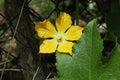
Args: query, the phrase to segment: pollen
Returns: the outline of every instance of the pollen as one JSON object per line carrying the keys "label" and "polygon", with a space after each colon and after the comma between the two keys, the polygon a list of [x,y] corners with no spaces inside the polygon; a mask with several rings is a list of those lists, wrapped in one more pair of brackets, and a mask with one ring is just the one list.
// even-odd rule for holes
{"label": "pollen", "polygon": [[64,40],[65,42],[65,33],[59,32],[54,35],[54,39],[56,40],[58,44],[63,42]]}

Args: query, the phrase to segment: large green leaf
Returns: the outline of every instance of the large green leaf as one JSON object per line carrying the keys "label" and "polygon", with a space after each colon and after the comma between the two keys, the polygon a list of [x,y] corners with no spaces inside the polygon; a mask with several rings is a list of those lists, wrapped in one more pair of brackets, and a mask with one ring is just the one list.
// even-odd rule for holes
{"label": "large green leaf", "polygon": [[54,80],[120,80],[120,46],[118,45],[116,45],[116,46],[111,53],[112,55],[110,56],[112,56],[108,61],[107,63],[102,62],[101,57],[102,57],[101,55],[102,53],[101,52],[103,47],[102,46],[102,41],[100,37],[99,33],[96,27],[96,22],[94,19],[93,21],[89,23],[84,31],[82,38],[76,43],[75,43],[74,47],[73,54],[72,56],[65,54],[61,54],[57,52],[56,55],[57,62],[56,65],[58,71],[59,77],[55,77],[51,79]]}
{"label": "large green leaf", "polygon": [[[105,64],[102,64],[101,66],[105,66],[101,68],[102,73],[101,74],[98,79],[97,79],[96,80],[120,80],[120,45],[116,44],[115,48],[113,49],[113,51],[111,52],[112,55],[111,56],[110,60],[108,61],[108,63]],[[94,80],[95,80],[95,79]]]}
{"label": "large green leaf", "polygon": [[96,25],[96,20],[93,20],[93,21],[89,23],[85,29],[82,37],[74,46],[73,54],[71,57],[70,55],[57,53],[56,56],[57,61],[56,65],[59,72],[60,77],[58,78],[53,78],[56,80],[93,80],[93,78],[97,77],[100,75],[96,73],[96,69],[97,70],[98,70],[97,72],[102,72],[99,69],[101,64],[101,57],[102,45],[102,41],[98,32]]}
{"label": "large green leaf", "polygon": [[110,2],[111,6],[110,4],[110,9],[106,15],[106,21],[108,28],[111,28],[109,29],[115,33],[115,36],[116,34],[119,38],[120,36],[120,0],[111,0],[111,4]]}

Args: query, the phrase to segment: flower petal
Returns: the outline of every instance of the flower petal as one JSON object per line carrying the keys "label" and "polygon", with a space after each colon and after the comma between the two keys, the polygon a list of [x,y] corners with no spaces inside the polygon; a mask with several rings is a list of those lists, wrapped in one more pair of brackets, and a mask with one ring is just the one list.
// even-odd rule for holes
{"label": "flower petal", "polygon": [[66,40],[70,40],[73,41],[77,40],[81,37],[82,33],[82,32],[84,28],[77,26],[71,26],[66,33]]}
{"label": "flower petal", "polygon": [[73,42],[63,41],[65,42],[60,43],[57,49],[59,52],[70,53],[68,54],[72,55],[72,52]]}
{"label": "flower petal", "polygon": [[61,32],[64,32],[70,27],[72,23],[71,16],[68,14],[64,12],[61,12],[59,17],[57,18],[56,23],[57,30]]}
{"label": "flower petal", "polygon": [[55,39],[51,39],[49,40],[44,40],[42,44],[41,44],[39,49],[39,53],[51,53],[55,52],[57,47],[57,43]]}
{"label": "flower petal", "polygon": [[37,32],[39,37],[44,38],[49,38],[53,37],[53,36],[56,32],[56,31],[52,23],[48,20],[44,20],[43,22],[37,22],[35,25],[35,29]]}

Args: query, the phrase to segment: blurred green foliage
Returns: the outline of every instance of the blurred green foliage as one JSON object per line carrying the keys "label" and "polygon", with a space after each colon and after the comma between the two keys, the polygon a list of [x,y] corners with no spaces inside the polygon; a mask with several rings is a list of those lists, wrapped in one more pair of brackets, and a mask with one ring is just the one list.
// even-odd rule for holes
{"label": "blurred green foliage", "polygon": [[86,1],[78,0],[32,0],[29,5],[31,7],[42,16],[45,18],[55,19],[61,10],[62,11],[69,13],[72,17],[74,19],[82,19],[88,22],[96,17],[97,17],[101,14],[98,12],[98,10],[94,1],[90,0],[91,1],[85,0]]}
{"label": "blurred green foliage", "polygon": [[54,10],[55,6],[51,1],[52,0],[32,0],[30,3],[30,7],[31,7],[42,16],[45,18],[47,18],[52,11]]}
{"label": "blurred green foliage", "polygon": [[0,0],[0,12],[3,11],[3,0]]}

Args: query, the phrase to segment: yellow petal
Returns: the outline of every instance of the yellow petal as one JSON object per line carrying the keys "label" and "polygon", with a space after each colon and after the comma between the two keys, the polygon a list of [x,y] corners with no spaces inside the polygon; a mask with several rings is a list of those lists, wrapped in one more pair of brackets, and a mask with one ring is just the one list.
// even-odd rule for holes
{"label": "yellow petal", "polygon": [[71,16],[68,14],[64,12],[61,12],[59,17],[57,18],[56,23],[57,30],[61,32],[64,32],[70,27],[72,23]]}
{"label": "yellow petal", "polygon": [[39,49],[39,53],[45,53],[43,54],[47,53],[51,53],[55,52],[57,47],[57,43],[56,40],[52,39],[48,40],[44,40],[42,44],[41,44]]}
{"label": "yellow petal", "polygon": [[35,25],[35,29],[37,32],[39,37],[44,38],[49,38],[53,37],[53,36],[56,32],[55,28],[54,27],[50,21],[49,20],[45,20],[42,22],[37,22]]}
{"label": "yellow petal", "polygon": [[66,40],[70,40],[73,41],[77,40],[81,37],[82,33],[82,31],[84,28],[77,26],[71,26],[66,33]]}
{"label": "yellow petal", "polygon": [[60,43],[57,49],[59,52],[70,53],[68,54],[72,55],[72,52],[73,42],[63,41],[64,42]]}

